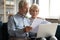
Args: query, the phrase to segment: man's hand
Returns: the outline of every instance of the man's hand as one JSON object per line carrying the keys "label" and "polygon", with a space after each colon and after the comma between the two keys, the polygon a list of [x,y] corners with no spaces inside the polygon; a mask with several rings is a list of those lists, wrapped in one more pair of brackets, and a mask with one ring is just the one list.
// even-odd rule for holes
{"label": "man's hand", "polygon": [[28,32],[33,29],[31,28],[33,27],[28,26],[27,25],[24,29],[23,28],[24,32]]}

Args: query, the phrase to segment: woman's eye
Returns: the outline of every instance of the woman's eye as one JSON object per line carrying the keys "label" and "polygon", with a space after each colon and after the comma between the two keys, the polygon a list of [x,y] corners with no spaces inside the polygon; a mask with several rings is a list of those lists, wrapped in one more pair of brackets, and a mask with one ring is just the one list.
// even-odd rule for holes
{"label": "woman's eye", "polygon": [[34,9],[33,12],[35,12]]}

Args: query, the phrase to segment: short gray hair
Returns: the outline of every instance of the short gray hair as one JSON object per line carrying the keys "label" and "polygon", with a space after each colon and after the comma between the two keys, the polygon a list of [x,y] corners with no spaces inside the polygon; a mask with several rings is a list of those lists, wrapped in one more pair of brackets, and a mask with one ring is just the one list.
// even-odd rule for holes
{"label": "short gray hair", "polygon": [[26,4],[27,6],[27,1],[25,0],[21,0],[19,3],[19,9],[25,6]]}
{"label": "short gray hair", "polygon": [[39,8],[38,4],[32,4],[30,8],[30,10],[33,9],[39,9]]}

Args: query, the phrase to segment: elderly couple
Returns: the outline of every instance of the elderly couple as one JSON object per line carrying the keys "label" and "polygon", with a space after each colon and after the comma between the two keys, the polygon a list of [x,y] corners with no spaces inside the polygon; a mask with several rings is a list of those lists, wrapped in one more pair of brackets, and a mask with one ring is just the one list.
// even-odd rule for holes
{"label": "elderly couple", "polygon": [[[10,36],[10,40],[12,39],[13,40],[24,40],[22,39],[26,37],[26,32],[29,32],[29,36],[31,39],[32,40],[47,40],[47,38],[38,38],[36,39],[32,37],[36,37],[35,36],[37,32],[32,32],[30,31],[34,28],[30,27],[30,26],[35,18],[38,19],[43,20],[39,22],[42,22],[39,24],[44,24],[51,23],[36,16],[39,14],[39,8],[37,4],[32,4],[30,8],[29,7],[29,12],[31,16],[31,18],[27,18],[25,15],[27,14],[28,10],[28,2],[27,4],[26,0],[21,0],[19,3],[19,9],[17,10],[19,10],[17,14],[11,17],[10,18],[8,21],[8,32]],[[57,40],[57,38],[56,37],[52,35],[52,36],[49,37],[49,40]],[[39,26],[36,26],[35,31],[36,29],[36,28]]]}

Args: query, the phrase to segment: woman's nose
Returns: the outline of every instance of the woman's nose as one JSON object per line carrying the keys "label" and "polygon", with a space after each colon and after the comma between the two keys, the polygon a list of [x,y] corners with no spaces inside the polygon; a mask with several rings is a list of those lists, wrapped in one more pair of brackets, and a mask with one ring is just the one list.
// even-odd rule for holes
{"label": "woman's nose", "polygon": [[33,13],[36,14],[36,12]]}

